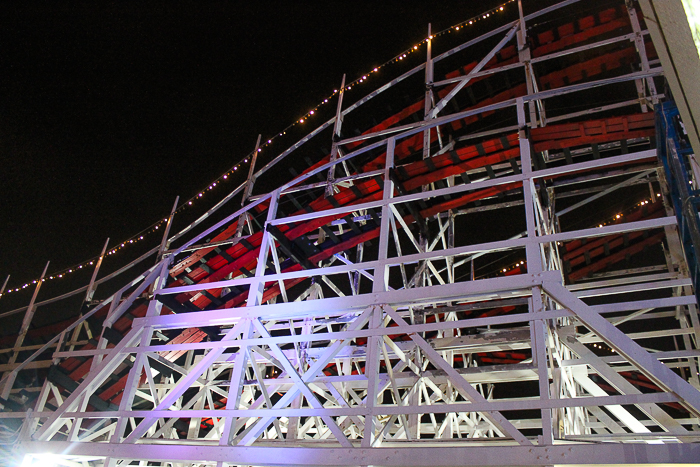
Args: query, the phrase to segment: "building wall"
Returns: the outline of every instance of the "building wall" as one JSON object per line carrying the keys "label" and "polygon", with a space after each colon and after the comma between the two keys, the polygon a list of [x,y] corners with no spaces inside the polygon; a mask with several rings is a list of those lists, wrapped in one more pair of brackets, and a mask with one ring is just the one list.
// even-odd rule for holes
{"label": "building wall", "polygon": [[697,21],[700,17],[700,6],[696,0],[639,0],[645,21],[659,55],[666,76],[679,109],[696,155],[700,153],[700,47],[700,26]]}

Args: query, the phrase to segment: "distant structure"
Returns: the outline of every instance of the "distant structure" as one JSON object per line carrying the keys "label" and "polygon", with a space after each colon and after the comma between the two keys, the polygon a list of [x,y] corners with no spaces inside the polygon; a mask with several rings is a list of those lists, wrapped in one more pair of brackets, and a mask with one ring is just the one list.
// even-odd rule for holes
{"label": "distant structure", "polygon": [[[413,50],[428,59],[366,95],[359,81],[338,88],[335,116],[256,172],[254,155],[247,180],[196,222],[174,235],[166,223],[163,238],[137,270],[118,276],[121,288],[111,297],[93,297],[95,275],[87,288],[91,306],[68,327],[30,327],[44,303],[32,298],[21,328],[2,351],[0,434],[7,449],[24,466],[454,466],[668,464],[700,462],[700,411],[698,285],[700,174],[692,144],[698,142],[692,98],[700,86],[682,81],[684,70],[668,70],[678,52],[657,42],[666,23],[658,1],[595,0],[567,0],[541,9],[541,1],[513,0],[483,15],[520,16],[477,38],[464,31],[465,43],[434,55],[432,35]],[[310,161],[302,174],[282,180],[279,169],[292,158]],[[452,41],[469,26],[469,20],[448,30]],[[317,146],[332,147],[319,161]],[[657,14],[653,28],[643,20]]]}

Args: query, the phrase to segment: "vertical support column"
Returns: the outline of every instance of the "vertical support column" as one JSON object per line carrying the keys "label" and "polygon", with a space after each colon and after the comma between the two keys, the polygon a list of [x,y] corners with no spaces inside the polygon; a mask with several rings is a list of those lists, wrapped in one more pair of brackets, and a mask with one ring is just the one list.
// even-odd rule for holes
{"label": "vertical support column", "polygon": [[[153,283],[152,288],[153,291],[164,288],[169,274],[169,271],[172,260],[172,255],[162,261],[160,266],[160,273]],[[151,296],[146,314],[146,316],[159,316],[163,307],[163,303]]]}
{"label": "vertical support column", "polygon": [[[447,212],[447,244],[446,248],[450,249],[454,248],[455,244],[455,226],[454,228],[455,220],[455,216],[454,211],[450,209]],[[446,259],[446,266],[448,278],[448,283],[455,283],[454,256],[447,256]],[[450,177],[450,186],[454,186],[453,178],[454,177]]]}
{"label": "vertical support column", "polygon": [[[522,6],[522,0],[518,0],[519,18],[519,29],[517,35],[517,39],[519,60],[524,66],[526,81],[527,92],[529,96],[537,91],[537,85],[531,63],[531,53],[527,41],[527,34],[525,21]],[[534,129],[538,126],[538,121],[536,107],[540,109],[540,126],[545,126],[544,107],[543,101],[530,101],[528,104],[531,124]]]}
{"label": "vertical support column", "polygon": [[[68,441],[74,442],[79,440],[80,431],[81,425],[82,427],[83,418],[77,417],[74,420],[67,437]],[[89,400],[89,396],[87,394],[83,394],[79,399],[75,411],[78,412],[86,412],[88,407]]]}
{"label": "vertical support column", "polygon": [[[430,22],[428,26],[427,53],[426,61],[425,84],[424,111],[424,121],[432,119],[433,97],[432,89],[433,83],[432,37]],[[423,159],[427,159],[431,157],[430,152],[431,139],[430,138],[431,128],[426,128],[423,132]],[[430,270],[423,263],[423,268],[419,278],[417,278],[416,286],[425,286],[426,281]],[[419,238],[419,245],[421,253],[427,251],[428,240],[421,231]],[[427,185],[422,187],[423,192],[428,191],[429,187]],[[438,132],[437,126],[434,131]],[[415,415],[412,417],[415,419]]]}
{"label": "vertical support column", "polygon": [[[107,312],[108,317],[112,315],[114,311],[119,305],[124,291],[128,288],[128,284],[126,286],[114,293],[112,297],[112,301]],[[98,345],[96,346],[96,350],[102,350],[106,349],[108,344],[108,340],[104,336],[105,329],[103,326],[100,336],[98,340]],[[104,358],[104,354],[98,354],[93,356],[90,368],[90,371],[92,371],[98,366],[99,366]]]}
{"label": "vertical support column", "polygon": [[[365,422],[363,436],[361,443],[361,448],[371,448],[375,443],[375,435],[376,431],[375,427],[377,414],[374,413],[378,392],[378,377],[380,353],[380,342],[383,336],[373,336],[368,338],[365,369],[365,375],[367,379],[366,409]],[[375,329],[381,327],[383,316],[383,309],[380,307],[374,307],[369,322],[369,329]],[[375,284],[377,283],[375,273]]]}
{"label": "vertical support column", "polygon": [[[47,261],[46,265],[37,284],[29,303],[17,338],[14,346],[12,355],[7,363],[11,365],[16,363],[19,354],[19,350],[22,346],[34,315],[35,309],[34,305],[40,289],[45,277],[50,261]],[[12,370],[6,381],[5,385],[0,394],[0,398],[7,400],[16,379],[17,371]]]}
{"label": "vertical support column", "polygon": [[[90,304],[92,300],[96,287],[95,282],[109,242],[109,238],[107,238],[99,257],[89,283],[84,301],[79,316],[82,317],[83,313]],[[72,336],[70,340],[71,344],[69,348],[72,351],[79,338],[80,332],[83,326],[85,327],[88,333],[88,338],[92,338],[92,336],[87,322],[84,322],[74,328]],[[57,351],[60,349],[61,341],[57,347]]]}
{"label": "vertical support column", "polygon": [[[630,18],[631,25],[635,34],[634,42],[640,57],[640,62],[642,71],[648,71],[650,68],[640,24],[636,11],[631,0],[625,0],[626,7]],[[646,92],[643,80],[636,80],[637,87],[640,100],[640,104],[643,112],[648,110],[647,105]],[[652,76],[646,79],[647,86],[651,95],[651,103],[655,106],[658,102],[657,91]]]}
{"label": "vertical support column", "polygon": [[[258,154],[260,150],[261,134],[259,134],[257,140],[253,153],[245,186],[241,202],[241,207],[244,207],[246,203],[252,194],[252,192],[256,178],[254,172]],[[242,234],[243,228],[246,222],[248,222],[251,235],[252,233],[252,226],[251,226],[248,212],[244,212],[239,217],[235,237],[240,237]]]}
{"label": "vertical support column", "polygon": [[[34,406],[34,412],[41,412],[44,410],[51,388],[52,383],[46,379],[43,384]],[[25,422],[25,426],[21,429],[26,430],[26,438],[19,437],[20,441],[24,439],[29,440],[36,430],[40,420],[39,417],[33,417],[26,421]]]}
{"label": "vertical support column", "polygon": [[[124,414],[118,420],[114,432],[110,441],[112,443],[121,443],[124,436],[124,431],[129,420],[127,413],[130,409],[141,378],[144,360],[148,358],[146,352],[140,352],[136,354],[134,363],[130,371],[126,381],[119,407],[119,411]],[[144,326],[142,334],[140,338],[140,347],[146,347],[150,344],[153,334],[153,330],[152,326]],[[86,399],[89,393],[86,392],[84,396]]]}
{"label": "vertical support column", "polygon": [[392,215],[389,201],[393,198],[394,186],[390,176],[390,172],[393,167],[394,163],[395,137],[390,137],[387,142],[386,159],[384,174],[383,199],[383,204],[381,212],[381,220],[379,240],[378,262],[380,263],[374,272],[373,293],[388,291],[388,272],[385,262],[388,256],[388,246],[390,235],[390,226]]}
{"label": "vertical support column", "polygon": [[[426,58],[425,85],[424,110],[424,120],[427,121],[433,118],[432,112],[433,106],[433,94],[432,89],[434,79],[432,53],[432,29],[429,22],[428,31]],[[408,416],[407,436],[410,440],[413,435],[420,437],[420,428],[419,417],[416,413]],[[426,128],[423,132],[423,159],[427,159],[431,157],[430,151],[431,139],[431,128]],[[416,280],[415,286],[425,286],[430,272],[427,263],[423,263],[422,271],[419,272],[420,276]],[[412,389],[409,399],[409,404],[414,405],[420,405],[420,397],[419,384]],[[419,249],[421,253],[427,251],[429,239],[421,232],[419,236]],[[416,348],[415,353],[416,362],[420,365],[421,359],[420,349]],[[429,187],[427,185],[422,187],[423,192],[428,191]],[[422,323],[423,314],[419,311],[419,319]],[[435,130],[439,136],[439,130],[436,125]]]}
{"label": "vertical support column", "polygon": [[[359,270],[354,273],[353,284],[354,290],[354,294],[359,295],[360,293],[361,279],[362,275]],[[364,243],[360,243],[357,245],[357,249],[355,261],[356,264],[360,264],[363,260],[364,247]]]}
{"label": "vertical support column", "polygon": [[10,277],[10,275],[8,274],[1,288],[0,289],[0,297],[4,295],[4,292],[5,290]]}
{"label": "vertical support column", "polygon": [[168,218],[159,249],[156,259],[156,264],[160,261],[165,251],[169,246],[168,237],[179,199],[179,196],[177,196],[172,208],[170,214]]}
{"label": "vertical support column", "polygon": [[[246,371],[248,364],[248,346],[240,346],[231,373],[231,378],[226,407],[227,410],[233,410],[237,409],[240,403],[241,395],[241,387]],[[223,446],[230,445],[235,434],[234,430],[236,417],[228,416],[225,420],[220,439],[219,444]],[[250,339],[253,335],[252,319],[246,319],[243,325],[241,339],[245,340]],[[265,383],[261,381],[262,386]]]}
{"label": "vertical support column", "polygon": [[103,247],[92,275],[89,283],[84,302],[85,304],[89,304],[92,300],[96,288],[95,283],[98,273],[105,255],[106,250],[110,239],[107,238]]}
{"label": "vertical support column", "polygon": [[527,234],[526,254],[528,274],[536,274],[542,271],[542,264],[539,244],[537,240],[535,213],[536,194],[532,176],[532,169],[531,148],[529,140],[527,136],[527,127],[524,104],[524,99],[521,97],[516,100],[518,124],[519,128],[519,143],[521,159],[521,168],[522,172],[525,177],[523,181],[523,192],[526,218]]}
{"label": "vertical support column", "polygon": [[[340,140],[340,136],[343,118],[342,109],[342,105],[345,87],[346,74],[344,74],[341,82],[335,119],[331,152],[330,157],[330,162],[334,162],[338,157],[339,152],[338,141]],[[325,195],[328,197],[332,196],[334,192],[335,169],[336,165],[334,164],[328,170],[326,191]]]}
{"label": "vertical support column", "polygon": [[260,247],[258,261],[256,266],[255,279],[250,285],[249,293],[247,302],[247,306],[256,306],[262,304],[262,299],[265,286],[264,275],[270,248],[275,248],[274,241],[267,228],[269,222],[275,219],[281,192],[279,188],[272,193],[269,206],[267,218]]}
{"label": "vertical support column", "polygon": [[[531,321],[530,333],[531,337],[533,362],[537,367],[540,398],[543,402],[550,398],[549,385],[549,378],[547,354],[547,330],[545,322],[541,319]],[[543,445],[552,445],[554,441],[553,437],[552,418],[552,413],[551,409],[541,409],[542,434],[538,444]],[[542,296],[542,292],[540,287],[533,287],[532,292],[532,296],[529,303],[529,309],[530,313],[540,313],[544,311]]]}
{"label": "vertical support column", "polygon": [[[168,273],[168,269],[172,256],[167,260],[161,261],[165,252],[169,247],[168,237],[179,200],[179,196],[177,196],[173,205],[164,230],[163,235],[156,258],[156,265],[161,262],[161,270],[159,276],[155,278],[153,282],[148,288],[147,296],[151,294],[156,290],[164,286]],[[155,316],[159,315],[162,308],[162,303],[152,298],[148,306],[147,316]],[[150,343],[150,338],[152,334],[152,329],[148,328],[144,334],[144,338],[148,338]],[[133,372],[137,365],[136,364],[142,361],[137,358],[132,371]],[[115,436],[120,432],[115,431]],[[101,341],[103,339],[101,335]]]}
{"label": "vertical support column", "polygon": [[[427,53],[425,79],[425,84],[424,115],[424,120],[429,120],[431,117],[432,101],[433,97],[432,93],[433,79],[432,43],[431,25],[429,23],[428,28]],[[423,159],[430,157],[430,130],[429,128],[423,131]]]}

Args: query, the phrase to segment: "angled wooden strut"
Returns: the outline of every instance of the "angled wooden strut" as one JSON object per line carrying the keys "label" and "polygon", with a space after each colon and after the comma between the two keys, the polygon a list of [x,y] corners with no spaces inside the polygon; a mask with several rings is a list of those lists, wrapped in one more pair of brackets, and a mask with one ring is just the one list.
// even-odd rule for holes
{"label": "angled wooden strut", "polygon": [[700,391],[679,376],[610,322],[568,290],[560,281],[553,281],[548,277],[543,283],[544,290],[558,303],[569,310],[580,320],[594,332],[608,345],[634,365],[636,368],[660,387],[675,394],[680,398],[678,402],[696,416],[700,416]]}

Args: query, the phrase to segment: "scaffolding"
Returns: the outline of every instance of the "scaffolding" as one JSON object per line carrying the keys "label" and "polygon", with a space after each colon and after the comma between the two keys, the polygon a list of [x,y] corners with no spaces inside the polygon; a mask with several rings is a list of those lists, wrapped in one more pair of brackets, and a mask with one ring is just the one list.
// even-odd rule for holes
{"label": "scaffolding", "polygon": [[[691,463],[700,460],[699,320],[696,295],[697,171],[669,97],[663,93],[663,72],[633,1],[564,1],[536,11],[537,2],[518,1],[518,18],[433,57],[431,36],[426,39],[427,60],[343,108],[345,78],[339,92],[336,115],[257,171],[253,159],[247,180],[193,224],[171,236],[172,211],[161,243],[148,253],[158,261],[108,298],[93,301],[96,272],[87,288],[91,306],[69,326],[42,344],[27,342],[40,280],[13,345],[3,349],[0,422],[15,454],[29,465],[293,466],[419,466],[628,464]],[[329,154],[280,186],[276,166],[320,139],[333,145]],[[402,92],[420,96],[397,112],[374,102],[401,102]],[[257,192],[265,177],[278,179],[273,191]],[[362,128],[348,137],[350,123]],[[216,211],[222,218],[206,226]]]}

